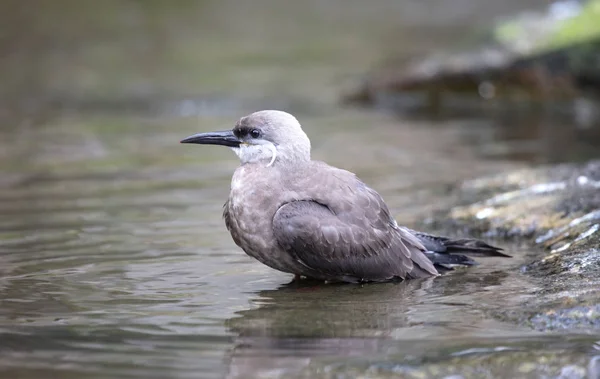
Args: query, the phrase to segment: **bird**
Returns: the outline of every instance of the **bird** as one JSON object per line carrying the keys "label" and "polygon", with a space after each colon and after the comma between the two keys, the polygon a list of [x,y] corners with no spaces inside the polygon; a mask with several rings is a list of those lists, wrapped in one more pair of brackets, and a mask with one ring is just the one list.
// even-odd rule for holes
{"label": "bird", "polygon": [[311,142],[296,118],[288,112],[273,110],[261,110],[240,118],[231,130],[193,134],[179,142],[187,144],[220,145],[231,148],[241,163],[232,176],[230,194],[223,208],[223,218],[234,242],[248,255],[271,268],[294,275],[294,279],[311,279],[330,283],[335,282],[355,283],[397,281],[437,276],[457,266],[471,266],[478,263],[467,256],[511,257],[499,248],[475,239],[456,239],[419,232],[399,225],[380,194],[368,186],[353,173],[311,158]]}

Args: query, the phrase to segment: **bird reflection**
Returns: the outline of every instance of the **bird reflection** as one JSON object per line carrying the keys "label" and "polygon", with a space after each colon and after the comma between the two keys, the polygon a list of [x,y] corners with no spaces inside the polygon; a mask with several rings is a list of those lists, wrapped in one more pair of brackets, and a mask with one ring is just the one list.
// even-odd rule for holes
{"label": "bird reflection", "polygon": [[313,283],[292,282],[275,290],[262,291],[255,302],[259,308],[238,312],[239,317],[229,320],[228,326],[241,336],[268,337],[302,337],[327,338],[378,335],[383,331],[394,327],[405,326],[407,322],[405,315],[409,305],[415,302],[423,290],[431,284],[430,280],[423,281],[390,283],[375,285],[317,285]]}
{"label": "bird reflection", "polygon": [[354,285],[326,285],[303,281],[290,283],[273,290],[261,291],[253,302],[255,308],[238,312],[236,316],[227,321],[226,325],[235,336],[234,346],[229,355],[229,378],[253,377],[267,373],[287,374],[300,372],[317,359],[328,357],[362,358],[401,352],[419,356],[432,346],[423,336],[436,333],[441,328],[447,328],[445,317],[449,306],[459,315],[455,321],[459,323],[466,320],[459,320],[462,307],[471,307],[473,304],[458,304],[450,299],[453,295],[482,293],[482,287],[500,285],[508,275],[502,272],[492,272],[482,275],[464,275],[458,272],[444,277],[382,284]]}

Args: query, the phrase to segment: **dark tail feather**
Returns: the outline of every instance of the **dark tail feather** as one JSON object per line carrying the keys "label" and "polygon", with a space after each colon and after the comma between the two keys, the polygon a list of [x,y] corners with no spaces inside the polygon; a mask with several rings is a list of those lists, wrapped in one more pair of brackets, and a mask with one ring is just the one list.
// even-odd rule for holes
{"label": "dark tail feather", "polygon": [[503,249],[490,245],[482,241],[473,239],[458,239],[454,240],[446,238],[445,237],[442,243],[446,250],[445,252],[448,254],[460,253],[473,256],[492,257],[511,257],[511,256],[502,252]]}
{"label": "dark tail feather", "polygon": [[464,255],[454,255],[443,253],[429,252],[425,252],[426,257],[431,260],[438,271],[441,269],[450,270],[456,266],[473,266],[478,264],[477,262],[468,257]]}
{"label": "dark tail feather", "polygon": [[425,255],[438,267],[450,269],[454,266],[468,266],[477,265],[477,262],[467,256],[488,257],[512,257],[502,251],[502,249],[488,244],[482,241],[473,239],[452,239],[445,237],[435,236],[419,232],[411,231],[420,241],[428,251]]}

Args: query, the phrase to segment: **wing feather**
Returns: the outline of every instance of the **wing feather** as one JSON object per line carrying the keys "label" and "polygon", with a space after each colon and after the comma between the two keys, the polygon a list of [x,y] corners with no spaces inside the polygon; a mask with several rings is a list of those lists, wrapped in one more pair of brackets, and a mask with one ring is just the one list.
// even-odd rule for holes
{"label": "wing feather", "polygon": [[[305,266],[327,278],[336,278],[343,281],[382,281],[397,277],[402,279],[413,276],[436,275],[437,271],[423,253],[424,248],[419,241],[410,234],[392,224],[388,209],[374,191],[365,191],[363,195],[368,198],[361,200],[361,212],[353,209],[351,204],[343,204],[337,214],[325,205],[313,200],[292,201],[281,206],[275,214],[273,221],[273,233],[279,245]],[[415,263],[419,266],[416,270]]]}

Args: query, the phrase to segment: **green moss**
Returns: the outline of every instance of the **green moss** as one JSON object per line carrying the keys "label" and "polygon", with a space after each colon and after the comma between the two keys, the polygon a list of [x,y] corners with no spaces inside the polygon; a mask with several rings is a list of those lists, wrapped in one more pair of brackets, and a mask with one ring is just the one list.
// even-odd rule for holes
{"label": "green moss", "polygon": [[545,44],[545,48],[554,49],[559,48],[594,40],[600,38],[600,0],[590,0],[583,8],[580,14],[576,16],[560,22],[560,25],[555,32],[550,33]]}
{"label": "green moss", "polygon": [[492,33],[495,40],[508,47],[512,48],[524,42],[530,46],[530,53],[539,53],[579,44],[600,38],[600,0],[590,0],[583,7],[580,13],[575,16],[561,20],[552,18],[548,15],[541,15],[531,20],[520,18],[500,23]]}
{"label": "green moss", "polygon": [[509,21],[511,22],[502,23],[497,27],[494,33],[495,39],[505,44],[511,43],[523,37],[525,30],[521,23],[517,21]]}

